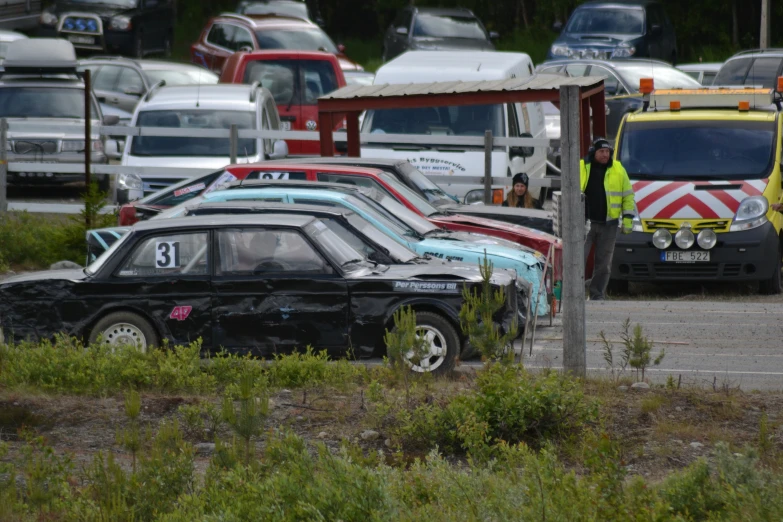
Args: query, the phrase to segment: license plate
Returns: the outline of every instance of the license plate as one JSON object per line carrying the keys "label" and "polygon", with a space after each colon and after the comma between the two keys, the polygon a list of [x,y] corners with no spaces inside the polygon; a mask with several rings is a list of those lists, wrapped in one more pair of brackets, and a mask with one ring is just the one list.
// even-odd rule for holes
{"label": "license plate", "polygon": [[685,263],[708,262],[710,261],[710,252],[706,251],[667,251],[665,252],[661,252],[661,260],[665,262]]}
{"label": "license plate", "polygon": [[290,131],[291,129],[291,122],[289,121],[281,121],[280,124],[280,130],[283,131]]}
{"label": "license plate", "polygon": [[90,45],[94,45],[95,41],[94,37],[87,36],[73,35],[68,35],[67,38],[70,42],[78,44]]}

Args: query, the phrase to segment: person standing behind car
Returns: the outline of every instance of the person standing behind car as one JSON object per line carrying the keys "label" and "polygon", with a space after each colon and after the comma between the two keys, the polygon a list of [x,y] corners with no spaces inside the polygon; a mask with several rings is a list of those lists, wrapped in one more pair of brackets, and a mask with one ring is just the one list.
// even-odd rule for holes
{"label": "person standing behind car", "polygon": [[539,208],[536,201],[528,190],[529,178],[526,173],[517,173],[512,179],[512,189],[508,191],[506,199],[502,204],[503,207],[522,208]]}
{"label": "person standing behind car", "polygon": [[586,264],[592,247],[595,246],[595,257],[593,275],[588,296],[592,300],[603,300],[610,277],[612,260],[616,239],[619,220],[622,219],[622,232],[626,234],[631,233],[635,214],[634,193],[626,171],[619,161],[613,160],[612,156],[614,151],[610,143],[606,139],[598,138],[594,142],[587,155],[580,163],[580,175],[581,189],[585,196],[586,219],[590,220],[590,227],[584,244],[584,256]]}

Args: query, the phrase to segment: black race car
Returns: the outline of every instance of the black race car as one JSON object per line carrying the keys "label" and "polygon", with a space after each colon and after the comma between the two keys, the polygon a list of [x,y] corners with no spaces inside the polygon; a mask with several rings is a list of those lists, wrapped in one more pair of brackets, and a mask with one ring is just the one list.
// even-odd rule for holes
{"label": "black race car", "polygon": [[[478,286],[481,280],[477,267],[423,264],[385,265],[371,260],[340,238],[321,218],[286,214],[191,217],[139,223],[86,269],[41,272],[11,278],[0,284],[0,319],[6,340],[51,338],[59,332],[109,344],[131,343],[143,350],[167,340],[178,345],[202,338],[205,350],[214,352],[222,348],[235,353],[251,353],[262,356],[311,346],[341,356],[352,348],[359,357],[379,356],[383,351],[383,333],[393,325],[393,313],[402,306],[410,304],[417,313],[417,322],[431,345],[430,356],[411,366],[417,371],[446,372],[452,368],[464,341],[457,316],[462,305],[462,285]],[[504,272],[495,273],[493,286],[505,289],[507,304],[495,317],[505,332],[517,315],[517,295],[514,280]]]}

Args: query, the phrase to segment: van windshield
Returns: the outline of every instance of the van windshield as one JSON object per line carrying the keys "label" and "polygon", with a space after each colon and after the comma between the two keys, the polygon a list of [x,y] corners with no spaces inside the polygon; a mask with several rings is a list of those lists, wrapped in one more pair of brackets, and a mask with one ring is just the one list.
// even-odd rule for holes
{"label": "van windshield", "polygon": [[644,16],[642,9],[595,8],[577,9],[569,21],[565,32],[569,33],[610,34],[643,34]]}
{"label": "van windshield", "polygon": [[378,134],[423,134],[447,136],[451,135],[464,136],[484,136],[486,130],[491,130],[494,137],[505,137],[505,129],[502,105],[467,105],[465,106],[434,107],[403,109],[387,109],[370,111],[364,121],[363,131]]}
{"label": "van windshield", "polygon": [[626,124],[619,146],[617,156],[632,179],[675,180],[731,180],[764,178],[771,171],[775,148],[775,121],[660,121],[656,122],[631,122]]}

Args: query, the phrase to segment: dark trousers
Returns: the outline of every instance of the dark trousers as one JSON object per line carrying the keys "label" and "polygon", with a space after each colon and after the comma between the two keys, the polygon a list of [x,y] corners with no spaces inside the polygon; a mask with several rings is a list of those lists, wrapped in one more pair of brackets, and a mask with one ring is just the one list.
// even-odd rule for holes
{"label": "dark trousers", "polygon": [[618,230],[618,220],[613,220],[606,223],[601,223],[591,222],[590,227],[585,240],[584,251],[585,264],[587,262],[592,246],[595,245],[595,256],[593,273],[589,290],[590,300],[600,300],[604,299],[607,286],[610,279],[612,259]]}

